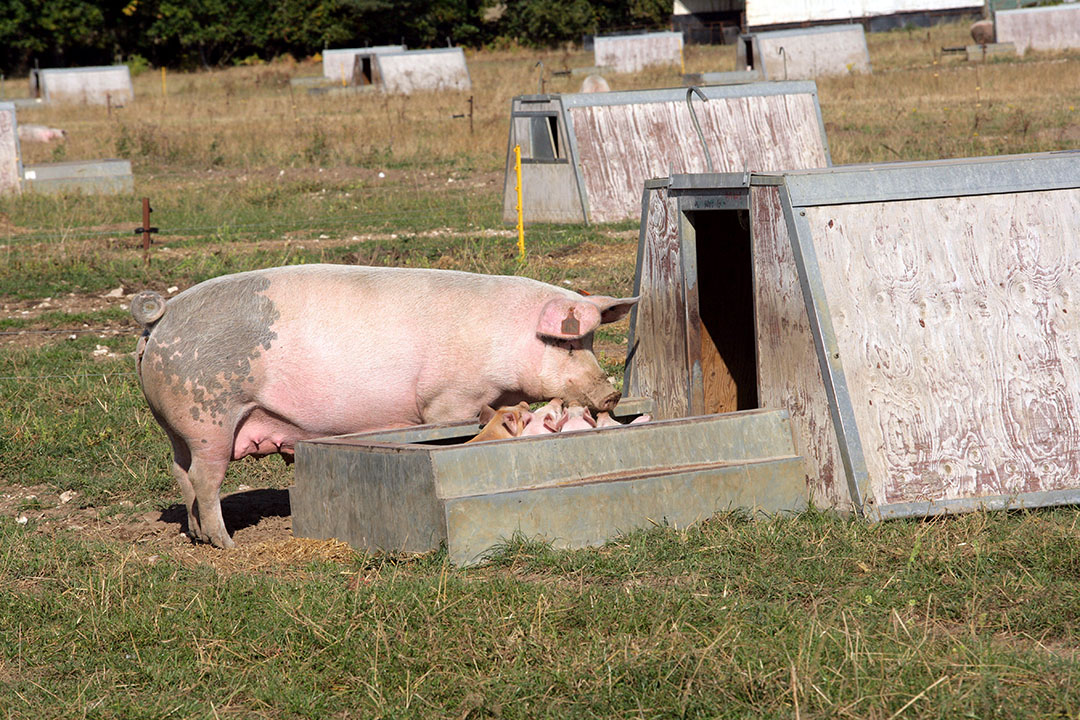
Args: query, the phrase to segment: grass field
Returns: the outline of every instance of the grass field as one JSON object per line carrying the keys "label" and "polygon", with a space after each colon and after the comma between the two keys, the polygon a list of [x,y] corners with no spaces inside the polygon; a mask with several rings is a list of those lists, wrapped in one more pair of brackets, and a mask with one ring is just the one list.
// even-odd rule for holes
{"label": "grass field", "polygon": [[[515,538],[480,568],[454,569],[441,552],[420,557],[368,556],[337,543],[292,538],[285,492],[293,473],[276,458],[235,463],[227,478],[225,516],[240,546],[230,553],[192,544],[180,534],[185,511],[168,471],[169,449],[135,382],[131,355],[137,333],[126,309],[131,293],[149,287],[168,294],[222,273],[289,263],[332,262],[448,268],[524,275],[597,293],[631,293],[637,224],[529,227],[526,262],[518,264],[515,234],[500,221],[509,98],[537,88],[540,59],[548,71],[591,64],[590,53],[516,50],[469,53],[475,131],[464,118],[470,94],[312,97],[289,87],[289,77],[318,74],[317,64],[293,61],[166,77],[151,71],[135,78],[137,101],[125,108],[37,108],[19,113],[19,121],[64,127],[70,135],[62,145],[24,145],[25,163],[126,156],[135,166],[136,194],[128,196],[0,198],[0,643],[0,718],[672,717],[1080,717],[1080,514],[1073,508],[867,524],[818,512],[772,521],[724,514],[692,529],[657,527],[592,550],[562,552]],[[874,74],[817,81],[833,162],[842,164],[1080,148],[1080,54],[1037,55],[974,64],[940,54],[941,47],[965,44],[966,25],[868,35]],[[735,69],[732,48],[692,46],[685,53],[689,72]],[[597,338],[603,365],[618,376],[624,352],[625,323]],[[151,197],[158,234],[147,265],[136,235],[143,196]],[[679,85],[679,73],[665,68],[611,81],[614,89]],[[547,76],[546,90],[576,91],[569,77]]]}

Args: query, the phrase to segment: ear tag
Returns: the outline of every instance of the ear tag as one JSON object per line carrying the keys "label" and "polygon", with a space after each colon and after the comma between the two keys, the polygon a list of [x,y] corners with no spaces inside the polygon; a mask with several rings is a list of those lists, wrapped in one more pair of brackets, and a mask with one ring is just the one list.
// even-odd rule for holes
{"label": "ear tag", "polygon": [[573,308],[568,309],[567,317],[562,321],[561,328],[562,335],[580,335],[580,324],[577,318],[575,317]]}

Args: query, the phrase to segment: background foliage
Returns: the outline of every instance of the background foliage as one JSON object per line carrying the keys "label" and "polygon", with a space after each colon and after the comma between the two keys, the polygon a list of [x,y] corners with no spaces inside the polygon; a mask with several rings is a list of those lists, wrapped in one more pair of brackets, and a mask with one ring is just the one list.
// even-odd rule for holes
{"label": "background foliage", "polygon": [[287,53],[301,58],[324,48],[403,43],[410,47],[442,46],[449,42],[474,47],[497,43],[551,46],[567,40],[579,40],[583,34],[634,27],[659,27],[667,23],[671,4],[660,0],[461,0],[289,0],[273,3],[251,0],[119,0],[92,3],[82,0],[0,0],[0,71],[9,75],[24,72],[38,62],[43,67],[108,64],[138,55],[154,65],[177,68],[222,66],[253,57],[268,59]]}

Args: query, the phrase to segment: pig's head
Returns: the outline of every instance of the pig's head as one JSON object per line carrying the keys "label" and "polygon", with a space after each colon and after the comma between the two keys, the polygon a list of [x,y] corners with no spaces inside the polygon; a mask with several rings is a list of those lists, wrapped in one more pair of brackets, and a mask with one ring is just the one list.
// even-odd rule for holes
{"label": "pig's head", "polygon": [[540,397],[561,397],[568,404],[580,404],[598,411],[613,409],[619,398],[619,394],[608,380],[592,352],[593,332],[601,325],[619,320],[627,314],[639,298],[615,298],[604,296],[584,296],[577,298],[566,296],[550,300],[543,306],[536,331],[537,338],[544,344],[539,372]]}

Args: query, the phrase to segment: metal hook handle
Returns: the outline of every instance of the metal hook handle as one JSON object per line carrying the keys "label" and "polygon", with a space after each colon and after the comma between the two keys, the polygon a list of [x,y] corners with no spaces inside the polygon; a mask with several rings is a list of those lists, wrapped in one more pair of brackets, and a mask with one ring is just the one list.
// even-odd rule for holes
{"label": "metal hook handle", "polygon": [[534,67],[540,67],[540,71],[538,81],[538,94],[543,94],[544,90],[544,82],[543,78],[544,74],[544,64],[542,60],[539,60]]}
{"label": "metal hook handle", "polygon": [[701,89],[696,86],[692,85],[687,87],[686,100],[691,117],[703,149],[705,154],[708,172],[714,172],[711,156],[696,114],[692,101],[692,97],[695,92],[703,102],[708,102],[708,99]]}
{"label": "metal hook handle", "polygon": [[787,67],[787,62],[788,56],[784,47],[780,46],[777,53],[783,57],[784,77],[785,82],[788,78]]}

